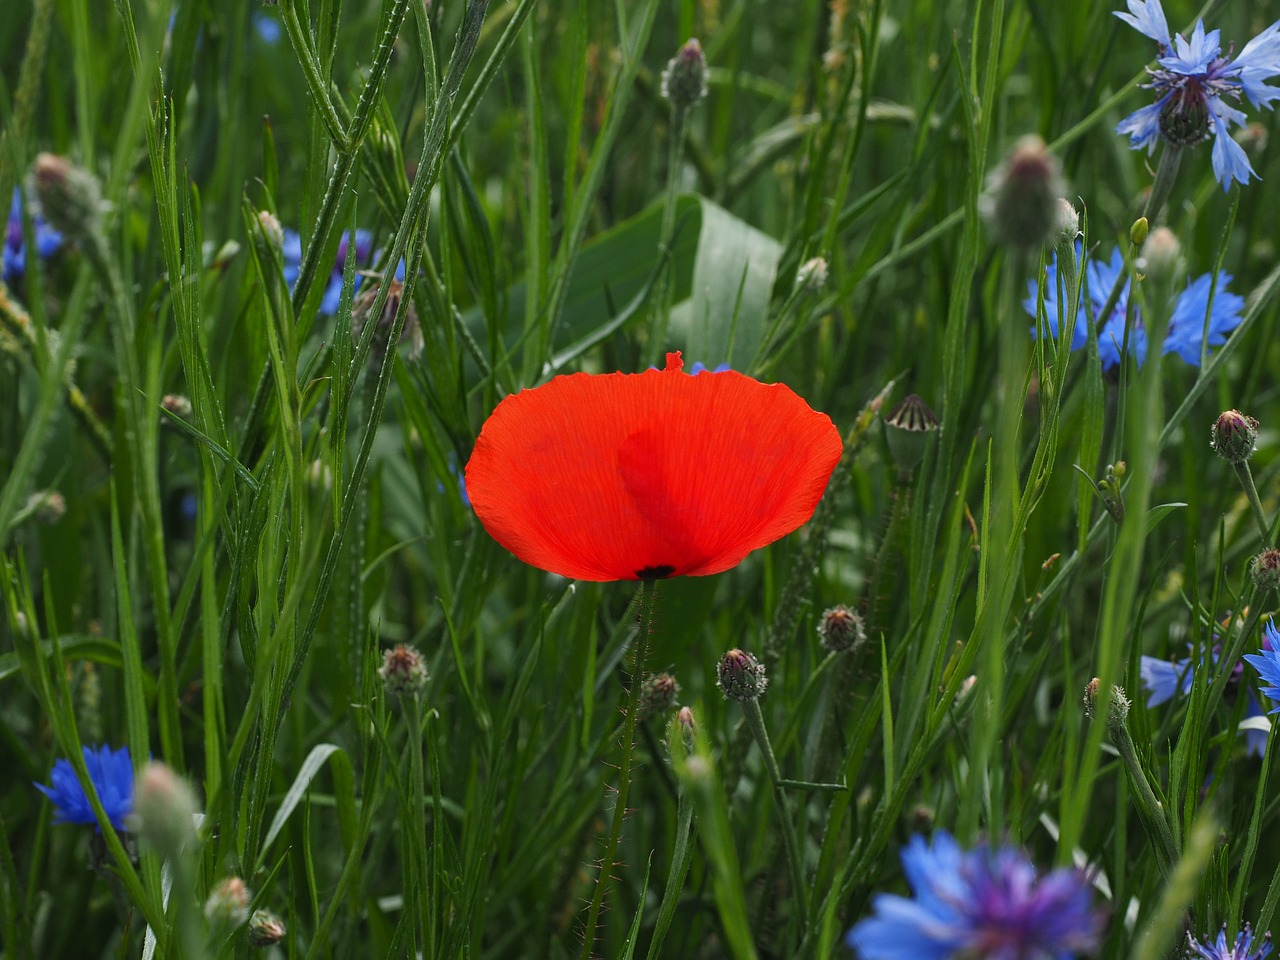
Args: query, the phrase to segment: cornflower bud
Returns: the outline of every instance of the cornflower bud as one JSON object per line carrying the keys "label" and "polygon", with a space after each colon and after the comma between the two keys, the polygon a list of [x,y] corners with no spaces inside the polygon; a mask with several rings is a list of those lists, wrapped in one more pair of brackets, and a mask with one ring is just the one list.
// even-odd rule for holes
{"label": "cornflower bud", "polygon": [[[1123,725],[1128,715],[1132,703],[1127,697],[1122,687],[1113,684],[1108,710],[1107,722],[1110,726]],[[1086,685],[1084,700],[1086,716],[1093,720],[1095,714],[1097,698],[1101,683],[1100,678],[1095,677]]]}
{"label": "cornflower bud", "polygon": [[1033,248],[1053,239],[1060,220],[1059,200],[1066,192],[1058,162],[1047,150],[1044,141],[1037,135],[1029,135],[1018,139],[1001,164],[988,178],[986,191],[979,201],[979,209],[999,242],[1012,247]]}
{"label": "cornflower bud", "polygon": [[690,38],[669,62],[661,77],[661,94],[677,109],[689,109],[707,96],[707,69],[704,53],[697,38]]}
{"label": "cornflower bud", "polygon": [[829,651],[842,653],[855,650],[865,639],[864,625],[861,617],[847,606],[837,605],[825,610],[818,624],[818,632],[822,646]]}
{"label": "cornflower bud", "polygon": [[[393,328],[394,318],[402,299],[403,282],[393,279],[390,283],[382,311],[375,319],[372,313],[379,290],[379,284],[375,282],[363,288],[353,301],[351,322],[353,339],[359,340],[365,326],[371,319],[375,321],[376,327],[369,356],[380,366],[387,349],[387,341]],[[424,338],[416,311],[411,301],[407,307],[399,343],[409,345],[409,357],[414,360],[420,356],[424,347]]]}
{"label": "cornflower bud", "polygon": [[1055,236],[1051,238],[1055,243],[1065,241],[1069,242],[1075,239],[1079,232],[1079,215],[1072,203],[1066,199],[1060,197],[1057,202],[1057,208],[1055,224]]}
{"label": "cornflower bud", "polygon": [[639,716],[643,718],[670,710],[675,704],[680,687],[673,675],[666,673],[660,673],[649,677],[642,681],[639,696]]}
{"label": "cornflower bud", "polygon": [[1231,463],[1241,463],[1247,461],[1254,453],[1260,422],[1233,409],[1223,412],[1214,423],[1211,436],[1211,448],[1221,457]]}
{"label": "cornflower bud", "polygon": [[162,408],[181,419],[188,420],[192,417],[193,409],[190,399],[184,395],[166,394],[161,401]]}
{"label": "cornflower bud", "polygon": [[1280,589],[1280,550],[1269,548],[1253,558],[1250,564],[1250,575],[1257,588],[1261,590],[1273,590]]}
{"label": "cornflower bud", "polygon": [[1138,218],[1131,226],[1130,231],[1130,240],[1133,245],[1139,247],[1145,243],[1149,232],[1149,222],[1147,217],[1143,216]]}
{"label": "cornflower bud", "polygon": [[415,647],[405,644],[398,644],[393,648],[384,652],[382,665],[378,672],[388,695],[411,696],[421,693],[429,678],[429,671],[425,660]]}
{"label": "cornflower bud", "polygon": [[66,501],[62,494],[56,491],[49,490],[34,493],[29,497],[25,506],[22,511],[24,515],[32,515],[38,522],[48,525],[56,524],[66,514]]}
{"label": "cornflower bud", "polygon": [[264,909],[259,909],[254,911],[249,921],[248,930],[248,940],[251,945],[257,947],[269,946],[279,942],[285,936],[286,928],[282,919],[272,911]]}
{"label": "cornflower bud", "polygon": [[172,859],[195,842],[194,816],[197,812],[194,795],[189,785],[170,768],[162,763],[150,762],[138,776],[134,792],[134,807],[130,819],[131,827],[162,856]]}
{"label": "cornflower bud", "polygon": [[725,653],[719,662],[717,685],[727,698],[742,701],[757,700],[767,688],[767,679],[764,666],[749,653],[736,648]]}
{"label": "cornflower bud", "polygon": [[103,203],[98,181],[91,173],[71,163],[65,158],[49,153],[40,153],[35,160],[30,176],[31,189],[38,201],[42,215],[53,228],[73,239],[83,239],[99,231]]}
{"label": "cornflower bud", "polygon": [[1143,246],[1142,254],[1137,263],[1137,268],[1154,280],[1164,282],[1182,271],[1181,246],[1176,236],[1168,227],[1160,226],[1151,231]]}
{"label": "cornflower bud", "polygon": [[210,892],[205,904],[204,911],[206,918],[212,926],[230,930],[240,926],[249,918],[249,907],[253,894],[240,877],[232,876],[221,880]]}

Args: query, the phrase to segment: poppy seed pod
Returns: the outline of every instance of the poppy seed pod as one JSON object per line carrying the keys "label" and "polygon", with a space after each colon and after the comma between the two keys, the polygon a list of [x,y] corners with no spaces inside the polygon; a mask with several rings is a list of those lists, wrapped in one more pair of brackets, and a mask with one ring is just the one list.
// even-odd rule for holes
{"label": "poppy seed pod", "polygon": [[939,429],[939,421],[935,414],[919,396],[910,394],[894,407],[884,419],[886,439],[895,462],[900,471],[910,471],[920,464],[933,433]]}

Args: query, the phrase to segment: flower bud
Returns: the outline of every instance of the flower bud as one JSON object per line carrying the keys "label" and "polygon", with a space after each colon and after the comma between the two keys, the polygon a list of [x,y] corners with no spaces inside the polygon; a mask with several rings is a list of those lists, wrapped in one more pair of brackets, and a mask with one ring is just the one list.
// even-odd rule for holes
{"label": "flower bud", "polygon": [[718,664],[718,678],[717,685],[727,698],[740,701],[757,700],[767,688],[767,679],[764,666],[755,659],[750,653],[734,648],[725,653]]}
{"label": "flower bud", "polygon": [[210,892],[204,908],[205,917],[213,927],[229,930],[239,927],[249,918],[249,905],[252,899],[252,893],[241,878],[237,876],[230,876],[219,882]]}
{"label": "flower bud", "polygon": [[258,213],[258,220],[264,240],[277,252],[282,251],[284,244],[284,235],[283,228],[279,220],[272,212],[264,210]]}
{"label": "flower bud", "polygon": [[821,257],[815,257],[806,261],[798,268],[795,283],[796,289],[813,294],[820,292],[827,282],[829,272],[827,260]]}
{"label": "flower bud", "polygon": [[1253,558],[1250,564],[1250,574],[1254,584],[1260,590],[1275,590],[1280,589],[1280,550],[1269,548]]}
{"label": "flower bud", "polygon": [[137,778],[134,793],[134,805],[130,820],[131,828],[146,842],[165,858],[177,857],[186,848],[193,846],[196,838],[193,818],[197,812],[194,795],[189,785],[170,768],[162,763],[152,762],[147,764]]}
{"label": "flower bud", "polygon": [[692,38],[681,47],[676,56],[669,61],[661,77],[661,92],[663,97],[669,100],[676,109],[689,109],[707,96],[707,69],[704,53],[697,38]]}
{"label": "flower bud", "polygon": [[1162,282],[1168,280],[1181,271],[1181,246],[1176,236],[1168,227],[1160,226],[1150,233],[1143,246],[1142,254],[1137,263],[1137,268],[1154,280]]}
{"label": "flower bud", "polygon": [[30,182],[44,218],[55,229],[73,239],[81,239],[98,231],[103,203],[97,179],[89,172],[72,164],[64,158],[50,153],[42,153],[37,156],[30,175]]}
{"label": "flower bud", "polygon": [[425,660],[415,647],[404,644],[398,644],[393,648],[384,652],[382,665],[378,672],[388,695],[411,696],[420,694],[425,687],[429,676],[428,668]]}
{"label": "flower bud", "polygon": [[1211,447],[1221,457],[1231,463],[1241,463],[1247,461],[1252,455],[1255,449],[1259,425],[1259,421],[1236,410],[1228,410],[1221,414],[1214,423],[1211,435]]}
{"label": "flower bud", "polygon": [[1171,92],[1159,114],[1159,129],[1164,139],[1169,143],[1181,146],[1191,146],[1210,137],[1210,116],[1207,98],[1201,90],[1199,83]]}
{"label": "flower bud", "polygon": [[919,396],[910,394],[891,410],[884,420],[886,437],[892,455],[899,470],[909,472],[919,465],[929,444],[932,434],[939,429],[939,422],[935,414]]}
{"label": "flower bud", "polygon": [[1021,138],[1013,146],[1001,164],[988,178],[986,192],[980,199],[980,210],[998,242],[1017,248],[1033,248],[1053,239],[1061,217],[1059,200],[1066,192],[1057,159],[1048,152],[1040,136],[1030,135]]}
{"label": "flower bud", "polygon": [[34,493],[29,497],[23,510],[23,514],[33,516],[38,522],[48,525],[56,524],[66,514],[66,501],[62,494],[56,491],[48,490]]}
{"label": "flower bud", "polygon": [[161,401],[161,406],[171,414],[185,420],[189,420],[193,414],[193,409],[190,399],[184,395],[166,394]]}
{"label": "flower bud", "polygon": [[[351,322],[353,339],[359,340],[366,324],[372,319],[377,323],[369,355],[379,367],[386,352],[387,344],[403,294],[403,282],[393,279],[390,283],[383,308],[375,319],[372,312],[379,290],[379,284],[375,282],[363,288],[353,301]],[[411,301],[407,306],[399,344],[409,344],[409,357],[416,360],[424,349],[424,340],[418,316]]]}
{"label": "flower bud", "polygon": [[[1107,720],[1109,725],[1122,724],[1127,718],[1131,704],[1122,687],[1118,685],[1113,685],[1109,703]],[[1086,716],[1093,720],[1095,715],[1097,698],[1101,684],[1100,678],[1095,677],[1086,685],[1084,699]]]}
{"label": "flower bud", "polygon": [[639,695],[639,714],[641,718],[668,711],[674,707],[680,687],[676,680],[671,674],[663,673],[649,676],[641,684]]}
{"label": "flower bud", "polygon": [[824,611],[818,625],[818,632],[822,648],[832,652],[852,652],[865,640],[865,632],[862,618],[855,612],[843,605],[836,605]]}
{"label": "flower bud", "polygon": [[1140,248],[1146,241],[1149,231],[1149,220],[1144,216],[1139,218],[1131,225],[1130,232],[1130,240],[1133,245]]}
{"label": "flower bud", "polygon": [[1054,235],[1051,239],[1056,243],[1073,241],[1079,233],[1079,215],[1072,203],[1066,199],[1060,197],[1057,202],[1057,208]]}
{"label": "flower bud", "polygon": [[248,940],[251,945],[257,947],[269,946],[279,942],[285,937],[286,929],[283,920],[273,912],[265,909],[259,909],[254,911],[248,926]]}

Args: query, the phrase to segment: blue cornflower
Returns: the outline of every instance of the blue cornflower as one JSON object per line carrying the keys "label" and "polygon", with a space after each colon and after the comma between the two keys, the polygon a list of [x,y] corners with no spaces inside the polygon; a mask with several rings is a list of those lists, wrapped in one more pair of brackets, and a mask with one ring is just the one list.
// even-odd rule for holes
{"label": "blue cornflower", "polygon": [[947,831],[936,832],[931,847],[918,835],[901,852],[904,871],[915,899],[883,894],[874,898],[875,915],[856,924],[846,939],[864,960],[947,960],[956,956],[1001,960],[1069,960],[1078,952],[1095,948],[1103,927],[1103,916],[1093,909],[1088,882],[1080,871],[1058,869],[1040,878],[1024,852],[1008,846],[963,851]]}
{"label": "blue cornflower", "polygon": [[1214,943],[1203,944],[1188,932],[1188,945],[1189,955],[1202,958],[1202,960],[1264,960],[1271,952],[1272,946],[1270,933],[1265,934],[1256,950],[1253,946],[1253,936],[1250,925],[1246,924],[1244,928],[1238,935],[1233,945],[1228,945],[1225,924]]}
{"label": "blue cornflower", "polygon": [[254,11],[251,18],[253,27],[261,39],[269,45],[273,45],[278,42],[282,34],[282,28],[280,23],[276,18],[261,11]]}
{"label": "blue cornflower", "polygon": [[[1188,695],[1192,689],[1195,668],[1191,658],[1168,660],[1142,655],[1140,665],[1141,686],[1150,694],[1146,703],[1148,708],[1157,706],[1169,700],[1176,694]],[[1242,725],[1245,736],[1247,755],[1261,757],[1265,752],[1269,731]],[[1254,695],[1249,690],[1243,717],[1247,720],[1264,715]],[[1211,652],[1211,660],[1216,665],[1220,651],[1216,645]],[[1237,683],[1240,670],[1238,663],[1229,682]]]}
{"label": "blue cornflower", "polygon": [[1243,659],[1252,665],[1259,673],[1261,677],[1269,685],[1263,688],[1262,693],[1276,705],[1267,714],[1280,713],[1280,633],[1271,621],[1265,627],[1262,653],[1245,655]]}
{"label": "blue cornflower", "polygon": [[[1100,317],[1113,287],[1125,269],[1121,250],[1116,249],[1109,260],[1091,259],[1086,268],[1088,287],[1087,303],[1082,301],[1072,335],[1071,350],[1078,350],[1087,343],[1088,322],[1098,323],[1098,348],[1103,370],[1119,367],[1131,283],[1126,279],[1112,311],[1105,318]],[[1189,364],[1198,366],[1205,329],[1204,323],[1210,292],[1215,289],[1212,275],[1205,274],[1192,280],[1174,302],[1162,352],[1177,355]],[[1208,325],[1208,344],[1218,347],[1243,320],[1244,298],[1226,289],[1233,277],[1228,273],[1219,273]],[[1058,268],[1056,252],[1045,272],[1044,306],[1050,334],[1057,338],[1060,318],[1067,305],[1058,301]],[[1141,365],[1146,359],[1147,340],[1140,312],[1130,333],[1130,348]],[[1036,315],[1037,283],[1028,280],[1028,296],[1023,306],[1032,317]]]}
{"label": "blue cornflower", "polygon": [[714,368],[708,368],[705,364],[700,361],[695,361],[691,366],[689,373],[693,376],[703,372],[707,372],[718,373],[730,370],[729,363],[724,363],[720,364]]}
{"label": "blue cornflower", "polygon": [[[126,746],[115,752],[105,745],[95,749],[86,745],[81,748],[91,782],[112,825],[119,830],[124,829],[124,819],[132,811],[134,775],[130,753]],[[94,824],[98,823],[88,799],[69,761],[59,758],[55,763],[51,775],[51,786],[34,785],[54,803],[56,809],[55,822]]]}
{"label": "blue cornflower", "polygon": [[1129,14],[1118,11],[1115,15],[1160,45],[1159,69],[1148,69],[1152,82],[1142,85],[1158,94],[1156,102],[1129,115],[1115,129],[1129,135],[1131,149],[1147,148],[1150,153],[1159,137],[1176,146],[1188,146],[1213,136],[1212,163],[1215,176],[1226,191],[1233,180],[1245,183],[1256,175],[1243,149],[1230,135],[1229,124],[1244,125],[1246,114],[1228,103],[1225,97],[1238,102],[1242,92],[1255,107],[1268,107],[1280,96],[1280,90],[1263,82],[1280,73],[1280,20],[1253,38],[1233,60],[1232,49],[1222,56],[1219,30],[1206,31],[1202,20],[1198,21],[1189,40],[1180,35],[1171,37],[1160,0],[1127,0]]}
{"label": "blue cornflower", "polygon": [[[336,260],[329,277],[318,311],[322,315],[330,316],[336,313],[340,304],[346,259],[351,248],[350,231],[343,233],[338,246]],[[282,252],[285,279],[291,290],[299,275],[302,258],[301,236],[295,231],[285,228]],[[354,253],[357,266],[368,262],[372,249],[372,233],[366,230],[356,230],[355,235]],[[355,287],[359,288],[361,278],[357,272]]]}
{"label": "blue cornflower", "polygon": [[[3,267],[0,277],[7,285],[25,275],[26,263],[22,217],[22,193],[16,185],[13,192],[10,212],[6,226],[2,250]],[[40,215],[36,213],[33,217],[33,225],[38,256],[43,259],[55,253],[63,243],[63,235],[47,224]]]}

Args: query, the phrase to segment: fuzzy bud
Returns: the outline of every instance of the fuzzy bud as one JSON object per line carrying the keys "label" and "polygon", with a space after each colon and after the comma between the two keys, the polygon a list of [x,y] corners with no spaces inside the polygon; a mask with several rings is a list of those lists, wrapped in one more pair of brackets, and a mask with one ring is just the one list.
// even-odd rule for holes
{"label": "fuzzy bud", "polygon": [[103,203],[97,179],[87,171],[54,154],[42,153],[37,156],[30,175],[30,186],[38,201],[41,213],[50,225],[72,239],[82,239],[99,231]]}
{"label": "fuzzy bud", "polygon": [[820,292],[828,280],[829,270],[827,260],[821,257],[814,257],[801,264],[797,271],[795,283],[796,289],[813,294]]}
{"label": "fuzzy bud", "polygon": [[1250,575],[1256,587],[1260,590],[1275,590],[1280,589],[1280,550],[1269,548],[1253,558],[1250,564]]}
{"label": "fuzzy bud", "polygon": [[137,778],[134,791],[134,807],[130,819],[131,828],[146,842],[165,858],[175,857],[194,844],[196,836],[193,819],[197,812],[194,795],[189,785],[170,768],[162,763],[152,762],[146,765]]}
{"label": "fuzzy bud", "polygon": [[822,647],[828,651],[841,653],[854,651],[865,639],[864,625],[861,617],[847,606],[837,605],[824,611],[818,625],[818,632]]}
{"label": "fuzzy bud", "polygon": [[1211,448],[1221,457],[1231,463],[1241,463],[1247,461],[1254,452],[1260,423],[1252,417],[1243,414],[1236,410],[1228,410],[1221,414],[1214,423],[1211,436]]}
{"label": "fuzzy bud", "polygon": [[48,525],[56,524],[66,514],[66,501],[62,494],[56,491],[49,490],[34,493],[30,496],[23,510],[24,515],[33,516],[38,522]]}
{"label": "fuzzy bud", "polygon": [[1181,271],[1182,267],[1181,245],[1176,236],[1170,229],[1164,226],[1160,226],[1151,231],[1143,246],[1142,254],[1137,263],[1138,269],[1156,281],[1166,281]]}
{"label": "fuzzy bud", "polygon": [[236,928],[245,923],[249,917],[249,905],[253,896],[251,891],[239,876],[230,876],[219,882],[210,892],[204,908],[206,918],[212,926],[228,930]]}
{"label": "fuzzy bud", "polygon": [[[1108,708],[1107,721],[1109,725],[1123,725],[1128,715],[1131,704],[1122,687],[1113,684]],[[1092,720],[1095,716],[1097,699],[1101,685],[1100,678],[1095,677],[1086,685],[1084,698],[1085,714]]]}
{"label": "fuzzy bud", "polygon": [[284,235],[283,228],[279,220],[272,212],[263,210],[258,213],[258,220],[264,240],[277,252],[282,251],[284,243]]}
{"label": "fuzzy bud", "polygon": [[699,42],[695,37],[686,42],[669,62],[661,77],[661,93],[678,110],[689,109],[707,96],[707,68],[704,54]]}
{"label": "fuzzy bud", "polygon": [[718,678],[717,685],[727,698],[740,701],[757,700],[764,692],[767,687],[767,679],[764,666],[749,653],[736,648],[725,653],[718,664]]}
{"label": "fuzzy bud", "polygon": [[166,394],[161,401],[162,408],[177,417],[188,421],[193,416],[193,409],[190,399],[184,395]]}
{"label": "fuzzy bud", "polygon": [[988,178],[986,191],[980,199],[980,210],[999,243],[1018,248],[1033,248],[1053,239],[1061,218],[1059,200],[1066,192],[1057,159],[1047,151],[1045,143],[1039,136],[1031,135],[1019,138],[1001,164]]}
{"label": "fuzzy bud", "polygon": [[382,666],[378,671],[388,695],[411,696],[420,694],[425,687],[429,677],[429,671],[425,660],[415,647],[404,644],[398,644],[393,648],[384,652]]}
{"label": "fuzzy bud", "polygon": [[938,417],[918,395],[910,394],[891,410],[884,419],[886,437],[894,460],[899,470],[909,472],[919,465],[929,444],[932,434],[939,429]]}
{"label": "fuzzy bud", "polygon": [[1060,197],[1057,202],[1057,206],[1054,235],[1051,239],[1056,243],[1073,241],[1079,233],[1079,214],[1071,202],[1064,198]]}
{"label": "fuzzy bud", "polygon": [[266,947],[279,942],[285,937],[286,929],[283,920],[273,912],[265,909],[259,909],[254,911],[249,921],[248,930],[248,940],[251,945],[257,947]]}
{"label": "fuzzy bud", "polygon": [[666,673],[662,673],[650,676],[642,681],[639,696],[639,716],[643,718],[668,711],[674,707],[680,687],[673,675]]}

